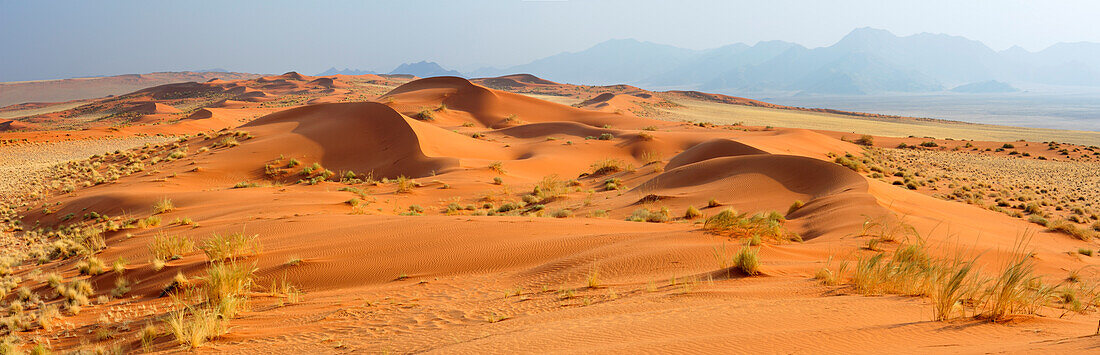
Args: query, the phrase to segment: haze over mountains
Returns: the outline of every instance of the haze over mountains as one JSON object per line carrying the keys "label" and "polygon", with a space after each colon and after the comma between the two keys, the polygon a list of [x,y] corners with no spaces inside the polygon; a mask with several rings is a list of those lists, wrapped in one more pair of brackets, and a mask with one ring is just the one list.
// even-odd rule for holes
{"label": "haze over mountains", "polygon": [[[812,94],[847,95],[944,92],[962,86],[957,92],[979,93],[1012,92],[1017,84],[1100,86],[1100,44],[1084,42],[1056,44],[1039,52],[1029,52],[1019,47],[996,51],[977,41],[958,36],[924,33],[900,37],[882,29],[858,28],[829,47],[810,48],[786,41],[766,41],[751,45],[738,43],[707,50],[694,50],[630,39],[609,40],[579,52],[567,52],[506,68],[484,68],[463,75],[430,62],[406,64],[391,72],[421,76],[450,75],[473,77],[486,77],[517,73],[528,73],[559,82],[602,85],[623,83],[659,89],[673,88],[772,95]],[[987,85],[992,80],[1006,85]]]}
{"label": "haze over mountains", "polygon": [[[387,74],[406,75],[412,75],[423,78],[438,76],[465,76],[458,71],[445,69],[435,62],[421,61],[414,63],[403,63]],[[350,69],[352,68],[338,69],[334,67],[318,74],[319,76],[338,75],[353,75],[380,74],[380,73],[368,70]]]}

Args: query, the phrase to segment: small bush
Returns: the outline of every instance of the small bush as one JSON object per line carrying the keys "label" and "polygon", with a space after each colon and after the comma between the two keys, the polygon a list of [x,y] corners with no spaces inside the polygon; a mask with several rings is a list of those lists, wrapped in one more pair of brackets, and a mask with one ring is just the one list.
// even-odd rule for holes
{"label": "small bush", "polygon": [[617,178],[608,178],[603,183],[605,189],[609,191],[616,190],[621,190],[625,188],[621,179]]}
{"label": "small bush", "polygon": [[1094,252],[1092,249],[1084,248],[1079,248],[1077,251],[1078,254],[1089,256],[1093,256]]}
{"label": "small bush", "polygon": [[572,216],[573,215],[572,211],[571,211],[567,209],[561,209],[554,211],[551,215],[552,217],[557,218],[568,218]]}
{"label": "small bush", "polygon": [[873,138],[875,137],[868,135],[862,135],[861,137],[853,141],[853,143],[860,145],[867,146],[872,146],[873,144]]}
{"label": "small bush", "polygon": [[413,190],[411,189],[417,185],[415,181],[404,176],[399,176],[395,181],[397,188],[396,192],[401,193],[409,193]]}
{"label": "small bush", "polygon": [[658,223],[667,222],[670,218],[670,212],[667,207],[663,207],[658,210],[654,211],[644,208],[635,210],[627,220],[637,222],[643,222]]}
{"label": "small bush", "polygon": [[254,183],[245,181],[241,181],[241,182],[236,183],[233,188],[235,189],[248,188],[260,187],[259,183]]}
{"label": "small bush", "polygon": [[204,289],[206,303],[215,309],[224,317],[231,318],[246,306],[247,297],[253,285],[256,268],[236,263],[215,262],[207,268],[207,275],[201,279],[205,282]]}
{"label": "small bush", "polygon": [[600,140],[610,140],[614,138],[612,134],[608,133],[604,133],[600,135],[599,135],[597,139]]}
{"label": "small bush", "polygon": [[152,207],[152,211],[154,215],[169,212],[175,209],[173,202],[167,198],[163,198],[155,203]]}
{"label": "small bush", "polygon": [[787,211],[786,215],[789,215],[793,213],[804,206],[805,204],[804,202],[800,200],[795,200],[790,206]]}
{"label": "small bush", "polygon": [[237,259],[250,255],[253,255],[260,252],[260,246],[257,240],[258,235],[245,235],[241,233],[233,233],[226,235],[221,235],[215,234],[210,238],[204,241],[200,249],[203,250],[210,261],[214,262]]}
{"label": "small bush", "polygon": [[721,206],[717,199],[713,198],[711,198],[708,202],[707,206],[708,208],[712,208]]}
{"label": "small bush", "polygon": [[189,348],[199,347],[208,341],[216,338],[226,333],[228,329],[228,319],[220,316],[215,310],[199,307],[188,306],[183,309],[170,312],[166,321],[168,328],[179,344]]}
{"label": "small bush", "polygon": [[503,163],[500,161],[494,161],[488,165],[488,169],[499,174],[505,174],[505,171],[503,167]]}
{"label": "small bush", "polygon": [[140,229],[141,228],[145,229],[154,227],[159,226],[162,220],[159,216],[150,216],[145,218],[138,220],[137,225]]}
{"label": "small bush", "polygon": [[190,238],[173,235],[162,234],[154,236],[153,240],[149,245],[150,251],[154,258],[165,261],[178,259],[194,250],[194,242]]}
{"label": "small bush", "polygon": [[758,249],[754,249],[749,247],[744,247],[738,251],[738,252],[734,257],[733,263],[737,269],[746,274],[752,276],[759,274],[759,260]]}
{"label": "small bush", "polygon": [[782,240],[801,241],[800,237],[795,233],[787,231],[783,228],[783,223],[786,221],[784,217],[775,212],[750,216],[735,211],[731,209],[727,209],[707,219],[704,224],[704,229],[717,234],[727,234],[735,238],[756,236],[769,237],[775,240]]}
{"label": "small bush", "polygon": [[592,172],[591,174],[595,176],[618,172],[629,169],[629,165],[623,161],[618,159],[609,158],[593,163],[591,166]]}
{"label": "small bush", "polygon": [[1048,225],[1048,231],[1059,232],[1080,240],[1089,241],[1095,238],[1095,232],[1086,229],[1080,228],[1071,222],[1066,220],[1057,220]]}
{"label": "small bush", "polygon": [[693,206],[689,206],[686,211],[684,217],[686,219],[694,219],[698,218],[702,216],[702,214],[698,209]]}
{"label": "small bush", "polygon": [[97,258],[93,256],[89,256],[89,257],[77,263],[76,267],[80,274],[85,275],[98,275],[104,273],[106,270],[106,266],[104,262]]}

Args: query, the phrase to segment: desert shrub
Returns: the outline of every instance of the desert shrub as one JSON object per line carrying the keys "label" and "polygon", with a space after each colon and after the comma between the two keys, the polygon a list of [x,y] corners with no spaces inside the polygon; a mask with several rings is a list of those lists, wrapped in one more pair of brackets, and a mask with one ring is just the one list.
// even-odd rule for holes
{"label": "desert shrub", "polygon": [[503,183],[503,182],[502,178],[498,177],[494,177],[493,180],[493,184],[498,185],[502,185]]}
{"label": "desert shrub", "polygon": [[800,200],[795,200],[790,206],[787,211],[786,215],[789,215],[793,213],[804,206],[805,204],[804,202]]}
{"label": "desert shrub", "polygon": [[667,207],[662,207],[656,211],[645,208],[637,209],[632,214],[627,220],[637,222],[645,222],[658,223],[667,222],[670,218],[670,213],[671,213]]}
{"label": "desert shrub", "polygon": [[415,118],[419,120],[429,121],[434,120],[434,113],[430,110],[422,110],[416,114]]}
{"label": "desert shrub", "polygon": [[518,204],[510,202],[501,205],[497,210],[497,212],[502,213],[511,212],[509,211],[517,210],[521,208]]}
{"label": "desert shrub", "polygon": [[75,265],[80,274],[85,275],[98,275],[104,273],[106,270],[106,266],[103,261],[93,256],[90,256],[83,260],[82,260]]}
{"label": "desert shrub", "polygon": [[572,211],[571,211],[567,209],[561,209],[554,211],[551,215],[552,217],[557,218],[567,218],[572,216],[573,215]]}
{"label": "desert shrub", "polygon": [[167,261],[178,259],[194,250],[194,242],[189,238],[176,235],[169,235],[162,233],[155,236],[149,246],[150,251],[155,259]]}
{"label": "desert shrub", "polygon": [[140,338],[143,351],[147,352],[151,352],[153,343],[158,336],[160,335],[157,327],[151,324],[148,324],[142,328],[140,332]]}
{"label": "desert shrub", "polygon": [[744,247],[738,251],[738,252],[734,257],[734,264],[738,270],[750,276],[759,274],[759,254],[758,256],[759,249],[755,249],[748,247]]}
{"label": "desert shrub", "polygon": [[203,291],[206,303],[213,308],[221,315],[228,318],[232,318],[246,306],[248,294],[253,286],[255,267],[232,262],[215,262],[206,269],[207,274],[202,279],[205,283]]}
{"label": "desert shrub", "polygon": [[843,156],[834,158],[834,162],[857,172],[865,171],[866,169],[864,165],[853,157]]}
{"label": "desert shrub", "polygon": [[200,248],[206,255],[210,261],[215,262],[236,259],[255,254],[260,252],[260,245],[257,239],[258,235],[245,235],[241,233],[233,233],[225,235],[220,235],[216,234],[204,241]]}
{"label": "desert shrub", "polygon": [[1048,225],[1048,231],[1059,232],[1080,240],[1089,241],[1095,238],[1095,232],[1082,228],[1080,228],[1071,222],[1066,220],[1056,220]]}
{"label": "desert shrub", "polygon": [[605,189],[609,191],[616,190],[620,190],[625,188],[621,179],[617,178],[610,178],[604,180],[603,184]]}
{"label": "desert shrub", "polygon": [[597,139],[600,140],[610,140],[614,138],[612,134],[608,133],[602,133],[604,134],[600,134]]}
{"label": "desert shrub", "polygon": [[629,165],[623,161],[618,159],[609,158],[595,162],[591,166],[592,172],[591,174],[596,176],[618,172],[629,169]]}
{"label": "desert shrub", "polygon": [[934,282],[930,296],[932,300],[934,319],[938,321],[948,321],[969,290],[968,282],[972,281],[973,261],[964,262],[957,260],[944,269],[931,272],[937,276],[929,280]]}
{"label": "desert shrub", "polygon": [[188,155],[185,151],[181,150],[177,150],[172,152],[168,155],[169,158],[174,159],[180,159],[184,158]]}
{"label": "desert shrub", "polygon": [[770,238],[774,240],[784,240],[801,241],[801,237],[784,229],[782,224],[786,221],[784,217],[775,212],[758,214],[751,216],[737,212],[732,209],[728,209],[706,219],[703,229],[718,234],[726,234],[736,238],[757,236]]}
{"label": "desert shrub", "polygon": [[1029,222],[1037,224],[1045,227],[1049,225],[1050,223],[1047,219],[1042,217],[1043,216],[1035,215],[1031,215],[1028,219]]}
{"label": "desert shrub", "polygon": [[130,282],[125,278],[120,276],[115,279],[115,288],[111,292],[112,297],[120,298],[131,290],[130,286]]}
{"label": "desert shrub", "polygon": [[199,347],[208,341],[216,338],[228,332],[228,319],[219,315],[217,311],[204,307],[187,306],[182,309],[169,312],[166,322],[169,330],[179,344],[188,348]]}
{"label": "desert shrub", "polygon": [[550,175],[543,178],[534,188],[532,194],[538,198],[544,203],[554,200],[569,192],[567,182],[561,179],[556,175]]}
{"label": "desert shrub", "polygon": [[981,304],[981,316],[996,322],[1004,319],[1009,315],[1019,313],[1032,314],[1045,302],[1050,293],[1049,289],[1042,287],[1038,277],[1033,275],[1034,264],[1027,253],[1017,253],[1017,256],[1010,260],[997,277],[993,279],[992,284],[986,291]]}
{"label": "desert shrub", "polygon": [[853,143],[860,145],[867,146],[872,146],[873,144],[873,138],[875,137],[868,135],[862,135],[861,137],[853,141]]}
{"label": "desert shrub", "polygon": [[1092,249],[1084,248],[1079,248],[1077,251],[1078,254],[1089,256],[1093,256],[1094,252]]}
{"label": "desert shrub", "polygon": [[175,209],[173,202],[169,199],[165,197],[155,203],[152,207],[152,212],[154,215],[169,212]]}
{"label": "desert shrub", "polygon": [[416,185],[415,181],[406,177],[402,175],[398,177],[395,181],[397,188],[396,192],[401,193],[410,193]]}
{"label": "desert shrub", "polygon": [[503,163],[500,161],[494,161],[488,165],[489,170],[495,172],[499,174],[505,174],[505,171],[503,167]]}
{"label": "desert shrub", "polygon": [[694,219],[698,218],[702,216],[702,214],[698,209],[693,206],[689,206],[686,211],[684,217],[686,219]]}
{"label": "desert shrub", "polygon": [[708,208],[712,208],[716,207],[721,206],[721,205],[717,199],[713,198],[711,198],[708,202],[707,206]]}
{"label": "desert shrub", "polygon": [[159,216],[150,216],[145,218],[137,220],[137,227],[145,229],[154,227],[159,226],[162,220]]}

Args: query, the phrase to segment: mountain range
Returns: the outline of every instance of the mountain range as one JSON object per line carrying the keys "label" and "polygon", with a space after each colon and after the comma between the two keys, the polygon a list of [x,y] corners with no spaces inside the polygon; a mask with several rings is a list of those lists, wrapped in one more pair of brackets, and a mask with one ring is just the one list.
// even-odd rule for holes
{"label": "mountain range", "polygon": [[[465,76],[458,71],[445,69],[435,62],[422,61],[414,63],[405,63],[386,74],[395,74],[413,75],[422,78],[440,76]],[[378,74],[380,73],[368,70],[350,69],[351,68],[337,69],[334,67],[318,74],[319,76],[338,75],[353,75]]]}
{"label": "mountain range", "polygon": [[[810,48],[786,41],[763,41],[752,45],[738,43],[707,50],[695,50],[631,39],[609,40],[579,52],[566,52],[505,68],[483,68],[464,74],[427,61],[402,64],[388,74],[408,74],[420,77],[442,76],[487,77],[524,73],[559,82],[599,85],[628,84],[654,89],[683,89],[740,94],[773,95],[854,95],[896,93],[964,92],[969,93],[1004,93],[1021,91],[1013,85],[1100,86],[1100,42],[1058,43],[1038,52],[1030,52],[1018,46],[997,52],[981,42],[958,36],[924,33],[900,37],[886,30],[865,27],[854,30],[829,47]],[[346,74],[350,75],[373,74],[373,71],[331,68],[319,75]]]}
{"label": "mountain range", "polygon": [[860,95],[865,94],[938,92],[965,85],[996,81],[1011,84],[1027,83],[1031,84],[1100,86],[1100,44],[1086,42],[1057,44],[1038,52],[1029,52],[1019,47],[996,51],[977,41],[958,36],[924,33],[907,36],[897,36],[885,30],[862,27],[853,31],[831,46],[811,48],[784,41],[766,41],[751,45],[739,43],[708,50],[694,50],[630,39],[609,40],[579,52],[558,54],[520,65],[504,68],[483,68],[468,74],[474,78],[517,73],[530,73],[549,80],[582,84],[627,84],[662,89],[689,89],[739,93]]}

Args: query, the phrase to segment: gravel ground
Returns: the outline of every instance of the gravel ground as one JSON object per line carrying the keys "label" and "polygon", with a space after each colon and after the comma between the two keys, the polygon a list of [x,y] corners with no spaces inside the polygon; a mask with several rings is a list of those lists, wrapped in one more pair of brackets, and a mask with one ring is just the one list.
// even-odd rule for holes
{"label": "gravel ground", "polygon": [[128,149],[148,143],[159,143],[172,140],[164,137],[129,137],[127,138],[111,138],[44,143],[32,143],[8,146],[0,146],[0,202],[6,202],[32,191],[37,191],[38,187],[50,183],[47,173],[51,167],[68,161],[86,159],[93,155]]}

